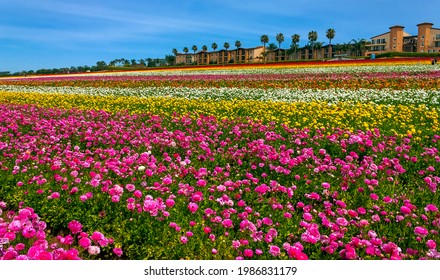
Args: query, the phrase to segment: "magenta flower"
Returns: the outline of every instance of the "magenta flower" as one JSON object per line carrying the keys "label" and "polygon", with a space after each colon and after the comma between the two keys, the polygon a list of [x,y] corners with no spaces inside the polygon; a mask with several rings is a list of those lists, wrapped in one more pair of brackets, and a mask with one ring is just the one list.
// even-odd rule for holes
{"label": "magenta flower", "polygon": [[414,233],[418,235],[423,237],[428,235],[429,232],[428,231],[426,228],[419,226],[418,226],[414,229]]}
{"label": "magenta flower", "polygon": [[195,213],[198,209],[198,205],[195,203],[191,202],[188,204],[188,208],[191,213]]}
{"label": "magenta flower", "polygon": [[410,208],[406,206],[402,206],[400,209],[401,213],[405,214],[409,214],[411,213],[411,209]]}
{"label": "magenta flower", "polygon": [[123,250],[120,248],[117,247],[113,248],[113,253],[119,257],[121,257],[123,253]]}
{"label": "magenta flower", "polygon": [[79,245],[85,249],[87,249],[91,244],[91,240],[89,238],[85,237],[81,238],[79,241]]}
{"label": "magenta flower", "polygon": [[180,240],[182,244],[186,244],[188,242],[188,238],[186,236],[182,236],[181,235]]}
{"label": "magenta flower", "polygon": [[81,223],[75,220],[72,220],[72,221],[68,223],[68,227],[72,234],[76,234],[80,232],[81,232],[82,228],[82,227]]}
{"label": "magenta flower", "polygon": [[427,212],[438,212],[438,210],[437,206],[436,206],[432,204],[429,204],[423,209]]}
{"label": "magenta flower", "polygon": [[280,255],[280,249],[279,247],[274,245],[270,245],[269,248],[269,252],[272,256],[276,256],[275,257]]}
{"label": "magenta flower", "polygon": [[96,231],[92,234],[91,238],[93,241],[98,242],[98,241],[103,239],[105,238],[103,234],[97,231]]}
{"label": "magenta flower", "polygon": [[165,177],[162,181],[162,182],[164,185],[168,185],[172,184],[173,181],[172,180],[170,177]]}
{"label": "magenta flower", "polygon": [[248,258],[251,258],[253,255],[253,250],[249,249],[245,249],[243,252],[243,255]]}
{"label": "magenta flower", "polygon": [[430,240],[427,241],[426,244],[429,249],[432,250],[436,249],[437,244],[436,243],[435,241],[430,239]]}

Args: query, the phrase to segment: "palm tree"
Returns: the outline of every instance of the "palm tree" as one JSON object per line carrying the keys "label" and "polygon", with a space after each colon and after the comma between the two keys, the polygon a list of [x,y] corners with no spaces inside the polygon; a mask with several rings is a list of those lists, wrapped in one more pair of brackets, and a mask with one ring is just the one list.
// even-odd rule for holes
{"label": "palm tree", "polygon": [[218,46],[215,42],[211,44],[211,48],[213,49],[214,53],[215,51],[218,47]]}
{"label": "palm tree", "polygon": [[278,33],[276,36],[276,40],[278,43],[278,55],[280,55],[281,45],[281,43],[285,42],[284,41],[284,37],[283,33]]}
{"label": "palm tree", "polygon": [[175,55],[173,56],[177,56],[178,52],[176,48],[175,47],[172,51],[172,53]]}
{"label": "palm tree", "polygon": [[325,42],[316,42],[314,46],[315,46],[315,48],[317,51],[317,58],[319,59],[323,58],[321,56],[321,50],[324,43]]}
{"label": "palm tree", "polygon": [[331,41],[335,36],[335,30],[333,28],[329,28],[326,32],[326,36],[329,40],[329,58],[333,57],[332,56],[332,48]]}
{"label": "palm tree", "polygon": [[227,51],[230,46],[231,45],[227,42],[225,42],[223,46],[225,48],[227,56],[227,60],[229,63],[229,53]]}
{"label": "palm tree", "polygon": [[185,54],[185,66],[187,63],[187,54],[189,50],[186,46],[185,48],[184,46],[183,51]]}
{"label": "palm tree", "polygon": [[235,62],[237,63],[239,59],[239,53],[238,55],[239,49],[241,46],[241,42],[238,40],[235,41],[236,53],[236,58]]}
{"label": "palm tree", "polygon": [[[195,54],[198,49],[196,45],[193,45],[191,49],[193,50],[194,54],[194,61],[196,58]],[[198,63],[198,58],[197,60],[197,65]]]}
{"label": "palm tree", "polygon": [[198,49],[196,45],[194,45],[193,44],[192,49],[194,51],[194,55]]}
{"label": "palm tree", "polygon": [[[201,48],[204,53],[202,54],[204,57],[207,56],[206,61],[206,64],[209,63],[209,54],[207,53],[208,47],[205,45],[203,45],[202,48]],[[205,62],[202,61],[202,63],[205,63]]]}
{"label": "palm tree", "polygon": [[278,49],[281,49],[281,43],[283,43],[285,38],[284,37],[283,33],[278,33],[276,36],[276,40],[278,43],[279,44]]}
{"label": "palm tree", "polygon": [[314,43],[317,41],[318,37],[317,32],[315,31],[310,31],[308,34],[308,40],[310,41],[312,53],[312,58],[314,58],[314,53],[313,55],[314,47]]}
{"label": "palm tree", "polygon": [[269,39],[268,35],[262,35],[260,38],[260,40],[263,45],[263,52],[264,54],[263,53],[264,64],[266,61],[266,45],[269,41]]}
{"label": "palm tree", "polygon": [[355,52],[355,56],[362,55],[362,52],[365,51],[366,47],[366,45],[367,41],[364,39],[359,39],[357,40],[353,39],[348,43],[351,45]]}
{"label": "palm tree", "polygon": [[300,40],[300,36],[299,34],[295,34],[291,36],[292,42],[292,46],[295,51],[296,55],[296,59],[298,59],[298,51],[297,51],[299,46],[298,44]]}

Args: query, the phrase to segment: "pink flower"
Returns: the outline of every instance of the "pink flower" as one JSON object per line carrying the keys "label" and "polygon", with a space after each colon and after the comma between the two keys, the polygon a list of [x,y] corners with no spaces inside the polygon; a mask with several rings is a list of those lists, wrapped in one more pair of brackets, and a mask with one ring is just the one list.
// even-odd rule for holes
{"label": "pink flower", "polygon": [[201,187],[205,187],[207,183],[206,182],[204,179],[199,179],[197,182],[197,186]]}
{"label": "pink flower", "polygon": [[188,204],[188,208],[191,213],[195,213],[198,209],[198,205],[195,203],[191,202]]}
{"label": "pink flower", "polygon": [[217,249],[213,248],[211,251],[213,255],[216,255],[218,253]]}
{"label": "pink flower", "polygon": [[304,213],[303,216],[304,220],[308,221],[308,222],[312,221],[313,217],[312,214],[308,213]]}
{"label": "pink flower", "polygon": [[120,248],[116,247],[114,248],[113,249],[113,253],[115,254],[119,257],[121,257],[123,253],[123,250]]}
{"label": "pink flower", "polygon": [[60,193],[59,192],[55,192],[51,194],[51,198],[53,199],[57,199],[60,198]]}
{"label": "pink flower", "polygon": [[103,234],[97,231],[96,231],[92,234],[91,238],[93,241],[98,242],[98,241],[103,239],[105,238]]}
{"label": "pink flower", "polygon": [[81,238],[79,241],[79,245],[85,249],[87,249],[91,244],[91,240],[89,238],[85,237]]}
{"label": "pink flower", "polygon": [[255,188],[255,192],[256,192],[262,195],[263,194],[265,194],[268,190],[269,192],[269,187],[265,184],[261,184],[263,185],[258,186]]}
{"label": "pink flower", "polygon": [[76,234],[80,232],[81,232],[82,228],[82,227],[81,223],[75,220],[73,220],[69,222],[68,225],[69,230],[73,233],[71,234]]}
{"label": "pink flower", "polygon": [[418,226],[414,229],[414,233],[421,236],[427,236],[429,232],[428,231],[428,230],[423,227],[419,226]]}
{"label": "pink flower", "polygon": [[204,227],[204,229],[203,230],[205,234],[207,234],[211,233],[211,228],[209,227]]}
{"label": "pink flower", "polygon": [[346,219],[342,217],[338,217],[336,220],[336,223],[340,226],[344,226],[344,227],[348,225],[349,224],[347,220]]}
{"label": "pink flower", "polygon": [[181,236],[180,239],[181,243],[186,244],[188,242],[188,238],[185,236]]}
{"label": "pink flower", "polygon": [[430,239],[430,240],[427,241],[426,244],[428,248],[432,250],[435,249],[436,249],[436,243],[435,241]]}
{"label": "pink flower", "polygon": [[172,207],[175,205],[175,201],[172,199],[166,199],[165,203],[167,207],[171,208]]}
{"label": "pink flower", "polygon": [[233,223],[231,219],[225,219],[222,221],[222,225],[226,228],[231,228],[233,227]]}
{"label": "pink flower", "polygon": [[124,187],[130,192],[133,192],[135,190],[135,186],[132,184],[128,184]]}
{"label": "pink flower", "polygon": [[411,213],[411,209],[410,208],[406,206],[402,206],[400,209],[401,213],[405,214],[409,214]]}
{"label": "pink flower", "polygon": [[40,251],[40,252],[36,254],[35,259],[36,260],[52,260],[53,258],[52,254],[48,252],[44,251]]}
{"label": "pink flower", "polygon": [[280,249],[279,247],[274,245],[270,245],[269,248],[269,252],[272,256],[276,256],[280,255]]}
{"label": "pink flower", "polygon": [[15,245],[15,249],[16,251],[20,251],[25,249],[25,245],[23,243],[19,243]]}
{"label": "pink flower", "polygon": [[168,185],[172,184],[173,181],[172,180],[170,177],[165,177],[162,181],[162,182],[164,185]]}
{"label": "pink flower", "polygon": [[423,209],[427,212],[438,212],[438,208],[434,205],[433,204],[429,204]]}
{"label": "pink flower", "polygon": [[378,196],[376,194],[372,193],[371,195],[370,193],[370,198],[375,201],[378,200]]}
{"label": "pink flower", "polygon": [[88,249],[88,253],[91,255],[98,255],[100,252],[100,248],[97,246],[89,246]]}
{"label": "pink flower", "polygon": [[251,258],[253,255],[253,251],[250,249],[246,249],[243,251],[243,255],[248,258]]}

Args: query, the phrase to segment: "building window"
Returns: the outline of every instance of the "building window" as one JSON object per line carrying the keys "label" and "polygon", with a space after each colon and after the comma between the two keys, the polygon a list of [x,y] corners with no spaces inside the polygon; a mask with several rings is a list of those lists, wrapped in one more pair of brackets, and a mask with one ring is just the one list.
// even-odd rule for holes
{"label": "building window", "polygon": [[424,47],[424,42],[422,42],[421,45],[421,47]]}
{"label": "building window", "polygon": [[381,39],[381,43],[383,44],[386,43],[385,39]]}
{"label": "building window", "polygon": [[375,44],[375,39],[372,39],[371,44]]}
{"label": "building window", "polygon": [[436,40],[440,40],[440,34],[436,34],[435,40],[436,38]]}
{"label": "building window", "polygon": [[393,49],[396,49],[396,45],[394,43],[393,45]]}

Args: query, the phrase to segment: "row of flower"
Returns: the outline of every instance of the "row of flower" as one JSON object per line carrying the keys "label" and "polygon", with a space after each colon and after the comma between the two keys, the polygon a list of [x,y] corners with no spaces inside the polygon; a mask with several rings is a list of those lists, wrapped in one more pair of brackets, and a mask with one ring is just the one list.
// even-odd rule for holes
{"label": "row of flower", "polygon": [[421,89],[411,89],[395,90],[386,88],[380,90],[363,88],[355,90],[338,88],[320,89],[308,89],[274,88],[265,89],[255,88],[238,88],[220,87],[198,88],[176,87],[148,87],[126,88],[100,87],[70,87],[34,86],[0,85],[0,92],[33,93],[43,94],[50,93],[91,95],[89,96],[134,97],[146,98],[151,97],[168,97],[188,99],[215,100],[213,101],[228,100],[251,100],[281,102],[307,102],[318,101],[327,102],[331,104],[336,104],[340,102],[367,103],[372,102],[378,104],[390,105],[405,104],[413,104],[418,105],[423,104],[427,106],[436,106],[440,105],[440,90],[436,89],[429,90]]}
{"label": "row of flower", "polygon": [[15,79],[0,79],[0,85],[42,86],[69,87],[95,87],[118,88],[167,87],[180,87],[203,88],[220,87],[233,88],[253,88],[268,89],[272,88],[319,89],[338,88],[355,89],[364,88],[381,89],[385,88],[400,89],[438,89],[440,86],[440,71],[427,71],[423,72],[395,72],[374,74],[363,72],[355,74],[350,74],[345,72],[328,74],[315,73],[299,74],[249,74],[245,75],[236,73],[232,74],[214,75],[201,74],[178,76],[180,75],[166,76],[117,76],[107,75],[103,76],[93,75],[87,75],[72,77],[68,76],[23,78]]}
{"label": "row of flower", "polygon": [[125,112],[136,114],[150,113],[161,116],[169,116],[175,113],[181,115],[188,114],[194,118],[210,115],[220,119],[248,118],[265,122],[273,122],[299,128],[308,128],[313,130],[324,127],[336,127],[352,131],[378,128],[388,134],[396,134],[401,137],[411,133],[417,142],[440,132],[439,113],[438,107],[427,107],[423,104],[419,105],[386,104],[341,102],[333,104],[318,101],[306,102],[281,102],[250,100],[220,100],[213,102],[211,100],[163,97],[157,97],[141,98],[129,96],[114,97],[110,96],[96,96],[76,94],[51,94],[3,92],[0,97],[0,103],[23,104],[35,104],[44,107],[70,109],[74,108],[84,110],[92,109],[97,111],[102,110],[109,112]]}
{"label": "row of flower", "polygon": [[[26,105],[1,105],[0,133],[2,200],[22,208],[17,213],[7,212],[0,225],[0,237],[8,237],[10,244],[2,258],[26,259],[82,257],[63,245],[76,245],[84,251],[83,258],[111,258],[117,254],[130,259],[154,258],[159,259],[244,259],[358,259],[435,259],[440,257],[436,249],[439,239],[440,219],[438,186],[440,179],[437,175],[440,158],[438,147],[439,135],[435,134],[416,144],[410,135],[406,137],[388,136],[377,129],[353,132],[335,128],[297,129],[245,120],[218,120],[212,117],[165,117],[96,111],[49,109]],[[34,211],[43,217],[51,232],[60,234],[59,241],[45,240],[45,224],[32,219]],[[114,240],[116,251],[112,253],[109,245]],[[37,238],[30,245],[26,244],[28,238]]]}

